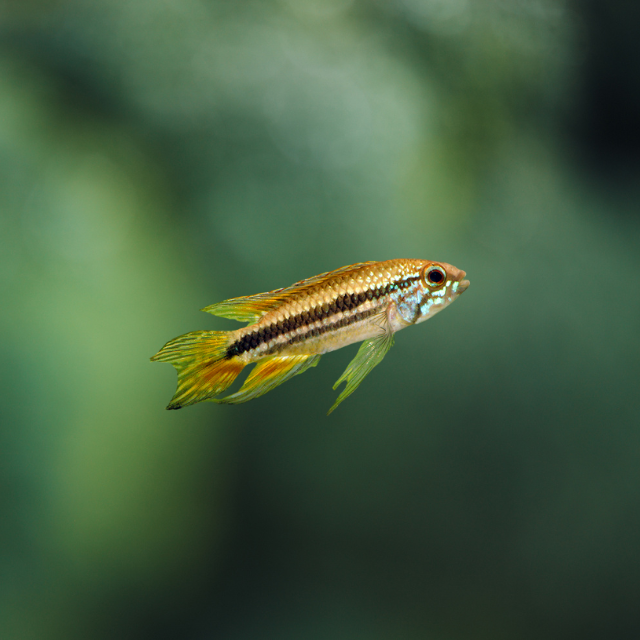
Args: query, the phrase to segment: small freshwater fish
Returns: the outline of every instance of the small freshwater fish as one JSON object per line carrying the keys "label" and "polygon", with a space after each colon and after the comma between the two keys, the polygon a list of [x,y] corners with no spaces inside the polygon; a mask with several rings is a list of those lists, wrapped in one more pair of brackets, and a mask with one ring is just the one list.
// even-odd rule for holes
{"label": "small freshwater fish", "polygon": [[[288,287],[255,295],[230,299],[207,307],[202,311],[251,324],[234,331],[198,331],[187,333],[168,342],[151,360],[171,363],[178,371],[177,391],[166,409],[176,409],[205,400],[230,404],[242,403],[261,396],[292,377],[318,364],[321,355],[356,342],[365,341],[334,387],[347,383],[328,413],[330,413],[357,388],[364,378],[383,358],[392,345],[395,332],[426,320],[455,300],[469,285],[465,272],[445,263],[422,260],[397,259],[387,261],[358,263],[300,281]],[[252,363],[256,365],[238,391],[225,397],[216,397],[229,387],[244,367]]]}

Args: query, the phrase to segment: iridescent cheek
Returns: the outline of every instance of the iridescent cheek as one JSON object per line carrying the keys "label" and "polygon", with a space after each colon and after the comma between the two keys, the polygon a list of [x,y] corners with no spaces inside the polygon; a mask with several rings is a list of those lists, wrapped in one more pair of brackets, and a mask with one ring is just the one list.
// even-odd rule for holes
{"label": "iridescent cheek", "polygon": [[445,306],[448,304],[450,295],[455,292],[454,286],[457,282],[452,285],[450,281],[448,281],[445,287],[437,291],[431,292],[427,298],[420,303],[420,316],[427,316],[435,310],[435,307]]}
{"label": "iridescent cheek", "polygon": [[435,291],[431,291],[429,295],[429,299],[433,300],[433,304],[440,304],[446,295],[450,284],[448,281],[445,286]]}
{"label": "iridescent cheek", "polygon": [[446,287],[442,287],[444,288],[438,290],[431,293],[431,296],[435,298],[442,298],[445,296],[446,292]]}
{"label": "iridescent cheek", "polygon": [[437,306],[442,303],[442,298],[436,298],[430,297],[421,304],[420,310],[422,316],[427,316],[432,312],[433,307]]}

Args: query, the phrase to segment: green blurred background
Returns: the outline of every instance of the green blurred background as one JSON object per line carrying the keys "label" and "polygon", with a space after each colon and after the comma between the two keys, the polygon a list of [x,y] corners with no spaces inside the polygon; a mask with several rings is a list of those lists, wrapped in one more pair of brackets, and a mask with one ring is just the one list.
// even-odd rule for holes
{"label": "green blurred background", "polygon": [[[0,423],[0,638],[8,640],[142,639],[311,640],[616,639],[640,638],[640,219],[640,44],[640,2],[584,0],[236,0],[6,0],[0,3]],[[399,334],[384,362],[329,419],[333,384],[357,349],[353,346],[323,358],[321,365],[256,401],[231,408],[207,403],[171,413],[163,410],[175,389],[175,371],[147,360],[168,340],[190,330],[236,328],[198,310],[222,299],[269,290],[348,263],[399,257],[444,260],[466,270],[472,285],[459,302],[425,325]]]}

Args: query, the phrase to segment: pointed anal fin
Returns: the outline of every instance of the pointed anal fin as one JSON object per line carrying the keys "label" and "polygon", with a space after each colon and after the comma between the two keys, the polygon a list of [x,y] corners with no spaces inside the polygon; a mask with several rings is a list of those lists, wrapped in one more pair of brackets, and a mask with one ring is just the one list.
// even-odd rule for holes
{"label": "pointed anal fin", "polygon": [[309,368],[317,365],[320,359],[320,355],[300,355],[296,356],[274,356],[258,362],[245,381],[239,391],[223,398],[216,398],[214,402],[230,404],[239,404],[256,398],[270,391],[294,376],[302,373]]}

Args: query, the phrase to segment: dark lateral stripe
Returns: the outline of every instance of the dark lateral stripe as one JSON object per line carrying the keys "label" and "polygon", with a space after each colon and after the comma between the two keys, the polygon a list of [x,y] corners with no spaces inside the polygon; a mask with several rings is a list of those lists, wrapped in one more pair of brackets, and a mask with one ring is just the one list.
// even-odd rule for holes
{"label": "dark lateral stripe", "polygon": [[[230,358],[251,350],[282,335],[330,317],[340,312],[355,310],[367,300],[376,300],[395,290],[407,288],[416,281],[418,277],[414,277],[395,283],[391,283],[384,286],[358,293],[344,294],[331,301],[297,315],[258,329],[242,337],[227,348],[226,357]],[[342,322],[341,327],[363,318],[356,317],[363,314],[355,314],[341,319],[338,323],[315,328],[312,332],[294,336],[291,343],[300,341],[312,335],[316,332],[324,333]],[[368,312],[363,312],[369,316]]]}
{"label": "dark lateral stripe", "polygon": [[271,353],[276,351],[285,346],[295,344],[311,338],[318,337],[328,332],[353,324],[379,312],[380,310],[380,304],[376,307],[347,316],[341,318],[335,322],[317,327],[312,328],[306,332],[292,336],[286,343],[280,344],[275,344],[267,353]]}

